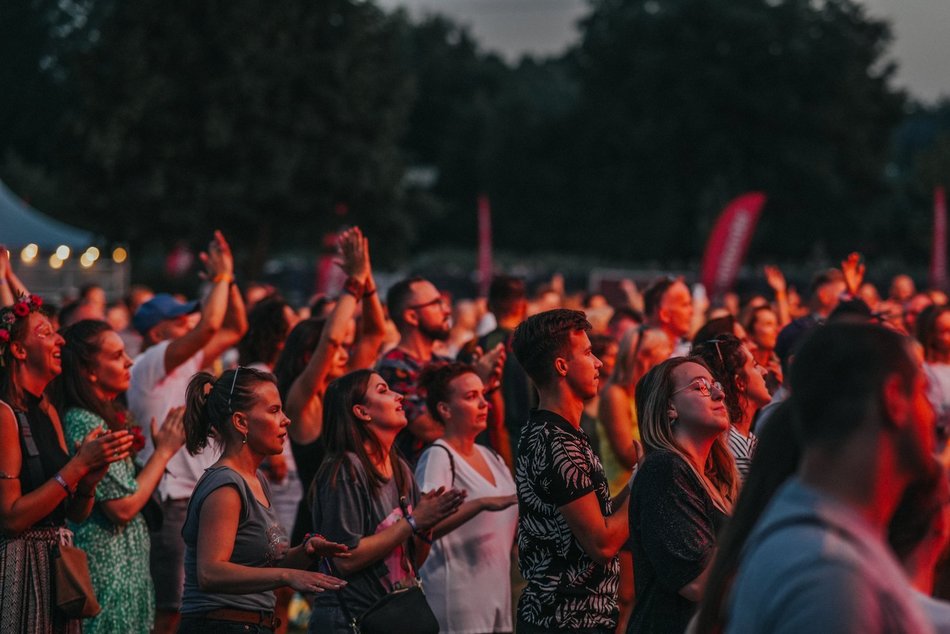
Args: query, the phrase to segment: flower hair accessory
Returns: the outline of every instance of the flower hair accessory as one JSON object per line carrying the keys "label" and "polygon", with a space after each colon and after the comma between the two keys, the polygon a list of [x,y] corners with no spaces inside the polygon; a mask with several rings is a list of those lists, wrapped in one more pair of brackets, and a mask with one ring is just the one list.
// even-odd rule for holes
{"label": "flower hair accessory", "polygon": [[15,324],[21,320],[28,317],[31,313],[39,311],[43,304],[42,296],[33,294],[21,295],[13,305],[0,308],[0,367],[4,366],[3,356],[12,337],[12,329]]}

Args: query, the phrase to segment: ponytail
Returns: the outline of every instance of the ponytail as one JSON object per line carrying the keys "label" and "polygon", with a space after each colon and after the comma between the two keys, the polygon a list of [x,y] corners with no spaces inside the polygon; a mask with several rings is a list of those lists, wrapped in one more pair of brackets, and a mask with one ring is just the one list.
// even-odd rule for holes
{"label": "ponytail", "polygon": [[189,382],[186,392],[186,407],[183,422],[186,438],[186,447],[190,455],[196,455],[206,447],[213,430],[213,424],[208,411],[208,403],[211,391],[215,382],[215,377],[207,372],[198,372]]}

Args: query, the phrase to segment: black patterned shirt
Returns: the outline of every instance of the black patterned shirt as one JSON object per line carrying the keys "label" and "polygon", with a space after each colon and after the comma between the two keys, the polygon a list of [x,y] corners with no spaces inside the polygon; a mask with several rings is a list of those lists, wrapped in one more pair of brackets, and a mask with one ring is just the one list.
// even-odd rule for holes
{"label": "black patterned shirt", "polygon": [[516,464],[516,481],[520,512],[518,538],[520,567],[527,584],[518,606],[518,619],[541,628],[562,629],[615,628],[617,618],[617,596],[619,577],[619,560],[615,557],[605,565],[598,564],[589,557],[571,531],[559,508],[592,492],[596,494],[604,517],[612,512],[608,484],[602,465],[592,449],[586,434],[555,413],[544,410],[533,410],[521,433]]}

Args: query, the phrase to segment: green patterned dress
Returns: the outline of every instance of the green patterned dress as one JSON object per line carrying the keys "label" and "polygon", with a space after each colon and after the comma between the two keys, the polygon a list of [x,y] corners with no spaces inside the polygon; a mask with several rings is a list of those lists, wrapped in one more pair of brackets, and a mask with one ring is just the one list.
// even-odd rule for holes
{"label": "green patterned dress", "polygon": [[[85,620],[83,629],[86,634],[114,632],[147,634],[152,627],[154,616],[154,591],[149,569],[149,554],[150,542],[146,523],[140,513],[125,526],[115,526],[98,507],[100,502],[128,497],[138,489],[133,461],[128,458],[110,465],[107,473],[96,489],[96,505],[89,518],[79,525],[69,524],[75,534],[75,544],[87,553],[92,581],[102,610],[97,617]],[[71,407],[65,414],[65,434],[70,451],[75,452],[75,447],[90,431],[105,424],[102,418],[86,410]]]}

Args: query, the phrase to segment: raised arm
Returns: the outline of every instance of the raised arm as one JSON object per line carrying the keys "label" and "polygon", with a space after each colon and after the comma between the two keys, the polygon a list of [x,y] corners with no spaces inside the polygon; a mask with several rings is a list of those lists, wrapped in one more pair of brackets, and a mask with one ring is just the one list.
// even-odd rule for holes
{"label": "raised arm", "polygon": [[4,245],[0,245],[0,307],[12,306],[15,302],[15,298],[8,279],[8,271],[10,268],[9,253]]}
{"label": "raised arm", "polygon": [[[166,349],[164,362],[166,374],[172,371],[210,344],[215,335],[221,330],[228,309],[231,292],[230,286],[233,279],[233,258],[226,242],[220,232],[217,230],[207,252],[200,255],[213,286],[202,307],[200,320],[192,330],[171,342]],[[206,357],[204,362],[210,362],[214,357]]]}
{"label": "raised arm", "polygon": [[161,480],[168,462],[183,445],[186,438],[182,422],[185,407],[177,407],[170,410],[161,428],[157,428],[156,421],[151,419],[151,433],[155,449],[136,479],[138,487],[134,493],[124,497],[100,502],[100,508],[109,520],[117,526],[123,526],[133,519],[144,507]]}
{"label": "raised arm", "polygon": [[775,303],[780,329],[791,322],[791,318],[790,309],[787,292],[787,284],[784,276],[780,269],[776,266],[767,266],[763,267],[767,283],[772,289],[775,295]]}
{"label": "raised arm", "polygon": [[369,251],[368,241],[357,226],[347,231],[352,233],[352,240],[359,240],[362,244],[362,249],[364,258],[362,307],[361,332],[355,345],[349,360],[348,367],[349,371],[373,367],[379,354],[380,348],[385,336],[385,318],[382,305],[372,273]]}
{"label": "raised arm", "polygon": [[[339,298],[322,331],[316,348],[303,372],[292,383],[286,399],[285,410],[292,422],[288,430],[291,437],[297,444],[308,444],[316,440],[322,432],[322,397],[328,373],[334,357],[343,345],[343,338],[355,312],[357,297],[350,292],[344,292]],[[338,263],[351,281],[362,289],[365,278],[365,260],[363,252],[364,241],[361,235],[349,230],[341,235],[339,243],[341,257]]]}

